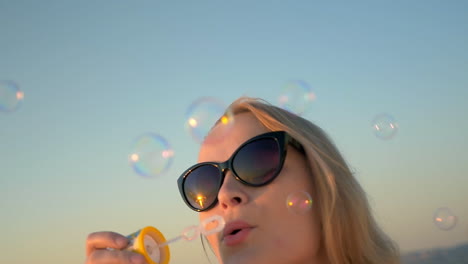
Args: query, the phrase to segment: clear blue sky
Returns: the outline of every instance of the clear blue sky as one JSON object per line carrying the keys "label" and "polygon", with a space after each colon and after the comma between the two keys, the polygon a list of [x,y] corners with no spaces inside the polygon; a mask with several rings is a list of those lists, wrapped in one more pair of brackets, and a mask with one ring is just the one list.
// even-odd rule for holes
{"label": "clear blue sky", "polygon": [[[327,3],[316,1],[68,1],[0,0],[0,80],[12,80],[18,83],[25,96],[21,109],[11,113],[0,113],[0,233],[1,263],[84,263],[84,240],[88,233],[99,230],[112,230],[127,234],[149,224],[157,227],[169,238],[176,236],[186,226],[196,223],[197,215],[186,208],[179,196],[175,180],[183,170],[196,161],[198,145],[184,130],[185,111],[192,102],[202,96],[215,96],[227,103],[242,95],[261,97],[275,104],[284,84],[291,79],[304,79],[315,89],[317,98],[306,117],[328,132],[342,151],[369,195],[378,220],[404,251],[428,247],[449,246],[468,240],[468,215],[466,187],[468,183],[468,142],[465,137],[468,130],[468,1],[338,1]],[[137,136],[148,132],[156,132],[166,137],[175,151],[174,162],[168,173],[154,179],[143,179],[133,172],[127,161],[132,142]],[[208,263],[198,242],[172,244],[173,264]],[[373,135],[370,121],[381,112],[390,113],[399,123],[399,132],[392,140],[381,140]],[[442,231],[433,224],[432,214],[440,206],[449,206],[458,216],[458,224],[451,231]]]}

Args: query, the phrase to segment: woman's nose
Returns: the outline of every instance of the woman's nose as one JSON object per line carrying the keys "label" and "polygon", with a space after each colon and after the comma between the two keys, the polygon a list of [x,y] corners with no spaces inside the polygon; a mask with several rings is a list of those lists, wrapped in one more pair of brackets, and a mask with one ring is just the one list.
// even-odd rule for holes
{"label": "woman's nose", "polygon": [[248,202],[248,196],[246,192],[246,186],[239,181],[234,177],[236,177],[231,171],[227,171],[225,176],[224,181],[219,191],[218,196],[218,200],[220,205],[222,209],[227,209],[244,204]]}

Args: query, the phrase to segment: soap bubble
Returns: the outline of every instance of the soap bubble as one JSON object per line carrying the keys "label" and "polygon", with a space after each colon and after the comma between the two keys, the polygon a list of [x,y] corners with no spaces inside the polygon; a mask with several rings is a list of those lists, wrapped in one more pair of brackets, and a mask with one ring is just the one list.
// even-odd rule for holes
{"label": "soap bubble", "polygon": [[142,176],[149,177],[159,176],[167,171],[172,163],[174,152],[166,139],[159,135],[152,133],[148,133],[137,138],[134,143],[132,150],[129,157],[130,162],[135,172]]}
{"label": "soap bubble", "polygon": [[302,80],[295,80],[289,82],[284,86],[280,95],[278,99],[279,106],[284,109],[295,114],[300,115],[304,114],[310,107],[311,103],[316,100],[316,94],[309,85],[309,84]]}
{"label": "soap bubble", "polygon": [[436,210],[433,216],[433,219],[434,223],[439,229],[447,231],[455,227],[457,223],[457,217],[449,208],[445,207],[441,207]]}
{"label": "soap bubble", "polygon": [[[226,111],[226,106],[218,99],[210,97],[203,97],[193,102],[188,108],[186,115],[186,128],[194,140],[198,143],[215,143],[220,141],[230,132],[234,122],[234,116],[231,111]],[[205,138],[219,119],[215,134],[210,135],[208,142]]]}
{"label": "soap bubble", "polygon": [[12,81],[0,81],[0,111],[5,112],[11,112],[17,110],[23,100],[24,96],[24,94],[20,89],[17,84]]}
{"label": "soap bubble", "polygon": [[289,210],[294,213],[299,214],[303,214],[310,210],[312,206],[312,199],[309,193],[305,191],[297,191],[288,195],[286,202],[286,205]]}
{"label": "soap bubble", "polygon": [[381,139],[389,139],[393,138],[396,134],[398,130],[398,125],[395,120],[391,115],[384,113],[377,115],[372,121],[372,127],[376,136]]}

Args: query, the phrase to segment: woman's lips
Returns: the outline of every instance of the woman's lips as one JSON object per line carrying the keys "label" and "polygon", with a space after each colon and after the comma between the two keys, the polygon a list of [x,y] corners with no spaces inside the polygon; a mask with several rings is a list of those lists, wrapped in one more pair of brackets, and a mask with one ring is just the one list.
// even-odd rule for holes
{"label": "woman's lips", "polygon": [[251,227],[247,227],[249,228],[244,228],[237,231],[237,233],[224,236],[222,242],[223,243],[227,246],[234,246],[240,244],[245,241],[253,228]]}
{"label": "woman's lips", "polygon": [[239,244],[245,241],[253,228],[255,228],[253,226],[244,221],[238,220],[239,221],[234,221],[227,223],[223,231],[222,242],[224,245],[229,246],[234,246]]}

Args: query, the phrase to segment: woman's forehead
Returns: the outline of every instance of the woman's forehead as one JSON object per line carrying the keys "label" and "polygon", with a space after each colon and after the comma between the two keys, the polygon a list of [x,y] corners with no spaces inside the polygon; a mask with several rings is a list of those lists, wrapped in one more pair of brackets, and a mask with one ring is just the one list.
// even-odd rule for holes
{"label": "woman's forehead", "polygon": [[[229,158],[236,149],[247,140],[253,137],[268,131],[251,113],[242,113],[235,116],[235,117],[233,126],[228,130],[222,129],[221,125],[219,124],[214,127],[207,138],[206,143],[202,144],[199,154],[198,162],[211,161],[224,161]],[[211,136],[218,140],[209,140]]]}

